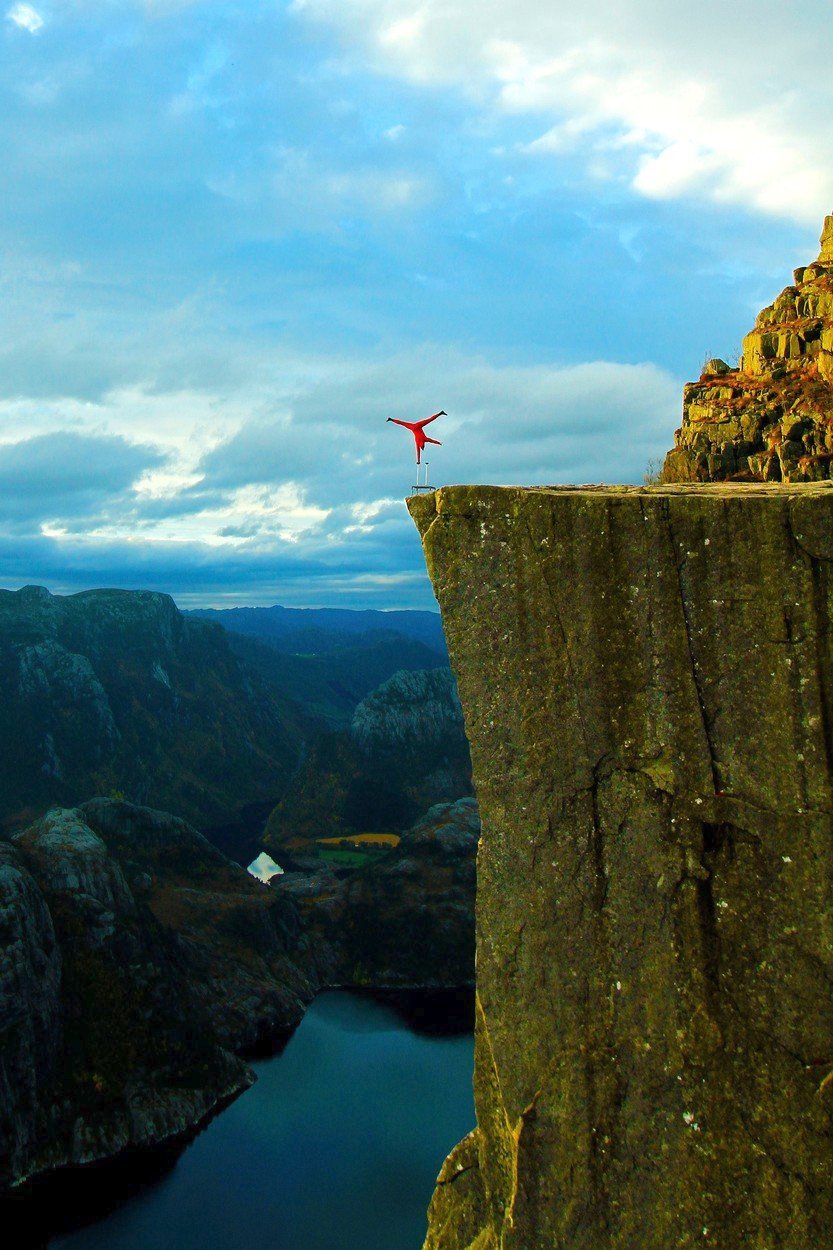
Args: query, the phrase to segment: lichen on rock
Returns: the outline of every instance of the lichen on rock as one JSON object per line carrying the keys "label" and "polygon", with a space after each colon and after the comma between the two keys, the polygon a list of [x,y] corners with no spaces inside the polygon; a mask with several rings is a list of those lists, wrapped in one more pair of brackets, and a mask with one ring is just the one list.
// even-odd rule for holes
{"label": "lichen on rock", "polygon": [[448,488],[408,502],[422,535],[463,705],[483,826],[477,885],[476,1175],[458,1189],[445,1175],[432,1205],[429,1249],[652,1250],[709,1245],[810,1250],[827,1243],[833,1217],[833,1028],[833,633],[833,486],[720,485],[641,488]]}

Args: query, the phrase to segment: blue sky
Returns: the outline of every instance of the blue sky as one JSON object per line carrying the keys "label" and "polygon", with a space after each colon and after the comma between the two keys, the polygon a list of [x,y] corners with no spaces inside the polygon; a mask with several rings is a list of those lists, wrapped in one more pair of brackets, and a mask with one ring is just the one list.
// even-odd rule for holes
{"label": "blue sky", "polygon": [[666,0],[566,3],[561,0],[306,0],[232,3],[179,0],[51,0],[2,8],[0,53],[0,585],[42,582],[61,593],[99,584],[167,589],[182,605],[281,602],[303,605],[432,606],[418,543],[401,501],[413,481],[411,438],[384,418],[417,419],[444,407],[431,460],[432,481],[529,483],[635,481],[672,443],[683,387],[710,354],[733,358],[757,311],[789,281],[791,267],[815,257],[822,217],[833,209],[833,3],[669,5]]}

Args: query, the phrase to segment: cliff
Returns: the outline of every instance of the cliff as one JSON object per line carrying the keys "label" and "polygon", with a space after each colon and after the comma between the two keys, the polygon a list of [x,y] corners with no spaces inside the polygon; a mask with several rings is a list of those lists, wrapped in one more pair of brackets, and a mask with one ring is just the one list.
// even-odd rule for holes
{"label": "cliff", "polygon": [[227,634],[216,624],[184,617],[167,595],[100,589],[62,597],[34,585],[16,592],[0,591],[0,822],[18,828],[54,804],[71,807],[96,794],[119,794],[135,802],[169,810],[205,827],[225,820],[246,804],[276,799],[297,758],[294,709],[232,653]]}
{"label": "cliff", "polygon": [[283,1036],[297,1022],[317,986],[303,971],[304,955],[294,905],[274,897],[181,820],[123,803],[96,800],[77,810],[55,809],[0,848],[0,1192],[38,1173],[114,1155],[130,1146],[154,1145],[188,1131],[253,1080],[250,1068],[234,1053]]}
{"label": "cliff", "polygon": [[794,281],[758,317],[754,329],[745,337],[738,368],[731,368],[719,358],[707,362],[699,381],[685,387],[682,425],[675,435],[675,446],[666,457],[662,477],[665,482],[707,481],[724,479],[805,482],[830,479],[833,459],[833,216],[826,217],[818,260],[794,271]]}
{"label": "cliff", "polygon": [[317,990],[328,985],[395,988],[454,988],[472,984],[474,959],[474,856],[480,827],[473,799],[433,807],[386,855],[339,879],[323,865],[318,872],[289,872],[266,887],[227,859],[198,832],[174,816],[118,801],[95,799],[76,809],[53,809],[9,842],[0,841],[0,1197],[7,1188],[56,1168],[108,1158],[134,1146],[154,1146],[189,1132],[254,1078],[240,1056],[284,1041]]}
{"label": "cliff", "polygon": [[[358,705],[401,670],[420,670],[407,694],[412,709],[432,698],[440,715],[455,701],[438,613],[312,612],[328,625],[300,628],[306,612],[275,608],[197,614],[180,612],[166,594],[101,589],[68,596],[51,595],[44,587],[30,586],[16,592],[0,591],[0,828],[19,829],[54,805],[73,807],[100,793],[171,812],[195,824],[241,864],[255,857],[266,817],[289,788],[307,790],[300,799],[319,823],[335,804],[324,778],[330,771],[327,745],[319,749],[317,737],[326,727],[351,756],[351,770],[362,773],[367,752],[351,747],[350,724]],[[470,792],[468,759],[460,710],[456,703],[453,750],[461,759],[463,786],[435,777],[416,760],[412,772],[428,782],[412,784],[400,769],[400,825],[405,828],[432,803]],[[372,801],[383,799],[371,781],[363,788]],[[381,627],[390,618],[414,636]],[[291,819],[305,817],[290,799]],[[233,632],[235,621],[253,636]],[[384,712],[384,695],[374,705]],[[301,780],[295,773],[306,759]],[[442,673],[432,683],[431,668]]]}
{"label": "cliff", "polygon": [[449,488],[410,501],[440,605],[466,720],[483,831],[478,854],[476,1098],[478,1129],[451,1155],[438,1180],[426,1246],[433,1250],[566,1247],[575,1250],[654,1250],[700,1246],[811,1249],[827,1243],[833,1214],[833,660],[831,652],[833,489],[822,485],[576,489]]}
{"label": "cliff", "polygon": [[401,838],[397,847],[339,878],[324,865],[312,873],[289,872],[270,884],[274,895],[295,899],[301,925],[322,984],[358,987],[424,989],[471,987],[474,981],[475,856],[481,827],[475,799],[464,798],[432,806]]}

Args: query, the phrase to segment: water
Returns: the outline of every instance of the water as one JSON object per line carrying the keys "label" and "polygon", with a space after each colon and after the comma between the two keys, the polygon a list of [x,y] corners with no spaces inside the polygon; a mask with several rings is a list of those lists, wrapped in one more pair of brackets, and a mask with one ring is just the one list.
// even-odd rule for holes
{"label": "water", "polygon": [[391,1008],[366,997],[339,991],[319,995],[281,1055],[255,1063],[259,1081],[209,1125],[168,1170],[96,1223],[49,1239],[49,1250],[419,1250],[425,1234],[427,1207],[443,1157],[475,1125],[471,1087],[473,1048],[471,1035],[434,1037],[411,1031]]}

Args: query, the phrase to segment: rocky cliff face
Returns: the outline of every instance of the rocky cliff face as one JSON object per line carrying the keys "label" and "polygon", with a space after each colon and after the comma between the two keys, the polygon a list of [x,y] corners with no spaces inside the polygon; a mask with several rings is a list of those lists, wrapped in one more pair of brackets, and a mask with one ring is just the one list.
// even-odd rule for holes
{"label": "rocky cliff face", "polygon": [[172,816],[99,799],[76,810],[54,809],[0,850],[0,1191],[42,1171],[110,1156],[129,1146],[156,1144],[186,1131],[253,1080],[248,1066],[233,1053],[281,1035],[296,1023],[317,985],[303,973],[306,957],[293,903],[279,899],[222,856],[197,832]]}
{"label": "rocky cliff face", "polygon": [[40,1090],[53,1082],[62,1050],[63,1024],[59,995],[62,963],[52,918],[42,894],[18,853],[9,846],[0,842],[0,933],[4,942],[0,959],[0,1019],[3,1028],[0,1068],[0,1193],[9,1179],[25,1175],[38,1151],[43,1127],[39,1120]]}
{"label": "rocky cliff face", "polygon": [[707,362],[700,380],[685,387],[682,427],[676,432],[675,446],[667,455],[662,476],[665,482],[709,481],[723,479],[804,482],[830,479],[833,460],[833,215],[825,219],[819,259],[794,271],[794,281],[758,317],[754,329],[745,337],[738,369],[718,359]]}
{"label": "rocky cliff face", "polygon": [[422,535],[464,707],[484,830],[478,855],[476,1097],[478,1128],[452,1155],[439,1178],[427,1244],[432,1250],[487,1249],[654,1250],[701,1246],[810,1249],[826,1243],[833,1220],[833,659],[833,487],[726,486],[521,490],[453,487],[408,502]]}
{"label": "rocky cliff face", "polygon": [[359,703],[352,718],[351,736],[367,753],[404,751],[412,755],[442,749],[450,739],[457,746],[463,722],[462,712],[453,676],[446,667],[423,671],[398,671]]}
{"label": "rocky cliff face", "polygon": [[168,596],[148,592],[92,591],[65,597],[51,595],[43,587],[27,587],[17,592],[0,591],[0,819],[18,827],[54,803],[70,807],[96,794],[118,792],[133,801],[167,809],[203,825],[219,823],[244,804],[278,797],[283,776],[295,766],[296,747],[284,724],[286,705],[234,656],[221,627],[182,616]]}

